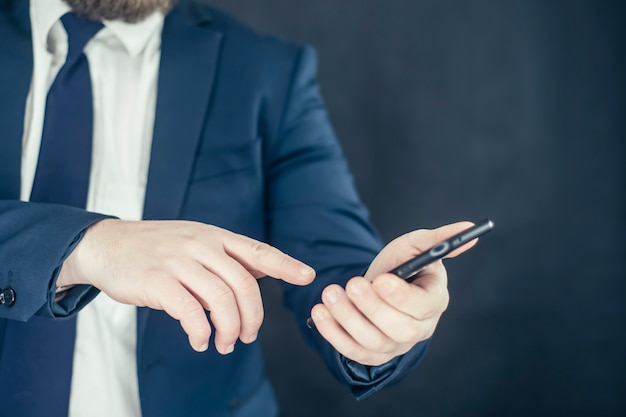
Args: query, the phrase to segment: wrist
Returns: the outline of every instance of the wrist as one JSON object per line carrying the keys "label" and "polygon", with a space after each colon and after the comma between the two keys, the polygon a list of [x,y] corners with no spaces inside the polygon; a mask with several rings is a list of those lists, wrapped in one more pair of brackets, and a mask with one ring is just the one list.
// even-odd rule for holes
{"label": "wrist", "polygon": [[99,271],[98,265],[98,259],[105,255],[98,248],[101,234],[106,227],[108,223],[119,221],[114,219],[105,219],[95,223],[86,230],[84,235],[76,247],[63,263],[58,277],[56,283],[57,291],[61,291],[75,285],[85,284],[90,285],[95,285],[95,273]]}

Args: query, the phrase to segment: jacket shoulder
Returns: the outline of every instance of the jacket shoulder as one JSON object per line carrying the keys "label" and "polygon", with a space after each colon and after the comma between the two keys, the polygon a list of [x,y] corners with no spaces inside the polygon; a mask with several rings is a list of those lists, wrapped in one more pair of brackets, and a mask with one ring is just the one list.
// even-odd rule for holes
{"label": "jacket shoulder", "polygon": [[210,20],[210,26],[212,29],[222,33],[224,37],[224,47],[228,50],[235,50],[241,59],[248,57],[255,60],[257,63],[269,60],[279,62],[283,60],[292,61],[300,54],[305,45],[274,35],[261,33],[227,12],[209,5],[196,3],[197,7],[209,16]]}

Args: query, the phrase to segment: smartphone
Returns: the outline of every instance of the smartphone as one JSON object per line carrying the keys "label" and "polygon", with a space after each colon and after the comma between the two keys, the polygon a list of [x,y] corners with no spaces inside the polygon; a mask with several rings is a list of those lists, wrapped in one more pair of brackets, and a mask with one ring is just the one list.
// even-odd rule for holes
{"label": "smartphone", "polygon": [[398,276],[408,282],[411,282],[417,278],[417,274],[434,261],[441,259],[454,250],[492,230],[495,224],[489,219],[485,219],[471,227],[443,241],[438,243],[426,251],[410,260],[389,271],[389,272]]}
{"label": "smartphone", "polygon": [[[421,254],[391,270],[389,272],[398,276],[408,282],[411,282],[418,278],[418,273],[430,264],[442,258],[454,250],[492,230],[495,224],[489,219],[485,219],[457,234],[433,246]],[[310,317],[306,322],[307,327],[315,330],[315,324]]]}

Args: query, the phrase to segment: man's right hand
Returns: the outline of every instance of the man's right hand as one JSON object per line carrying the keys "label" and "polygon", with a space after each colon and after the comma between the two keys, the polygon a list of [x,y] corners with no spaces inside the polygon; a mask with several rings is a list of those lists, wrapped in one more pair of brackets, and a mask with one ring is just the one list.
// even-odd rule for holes
{"label": "man's right hand", "polygon": [[211,320],[216,329],[215,342],[217,350],[224,355],[232,352],[237,338],[248,344],[256,339],[264,315],[260,291],[256,279],[268,275],[296,285],[306,285],[315,278],[314,270],[301,262],[262,242],[213,226],[187,221],[128,221],[105,219],[91,226],[80,243],[64,263],[57,281],[58,287],[80,284],[91,284],[119,302],[162,310],[179,321],[188,336],[191,346],[198,351],[206,351],[211,330],[205,311],[211,311]]}

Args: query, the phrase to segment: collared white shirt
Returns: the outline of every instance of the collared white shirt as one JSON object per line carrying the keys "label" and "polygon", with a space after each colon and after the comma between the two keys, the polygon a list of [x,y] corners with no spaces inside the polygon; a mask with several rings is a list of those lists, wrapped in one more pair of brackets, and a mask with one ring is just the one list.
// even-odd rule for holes
{"label": "collared white shirt", "polygon": [[[128,24],[118,21],[104,22],[105,26],[84,48],[90,65],[94,103],[94,127],[93,150],[87,210],[116,216],[126,220],[140,220],[142,216],[154,122],[163,14],[155,13],[138,24]],[[141,417],[136,366],[136,308],[115,302],[103,293],[78,314],[69,417]],[[33,39],[34,69],[25,115],[22,160],[21,199],[28,202],[36,169],[43,125],[47,93],[57,73],[65,62],[67,51],[67,35],[59,18],[70,9],[62,0],[30,0],[30,11]],[[68,164],[73,156],[68,155]]]}

